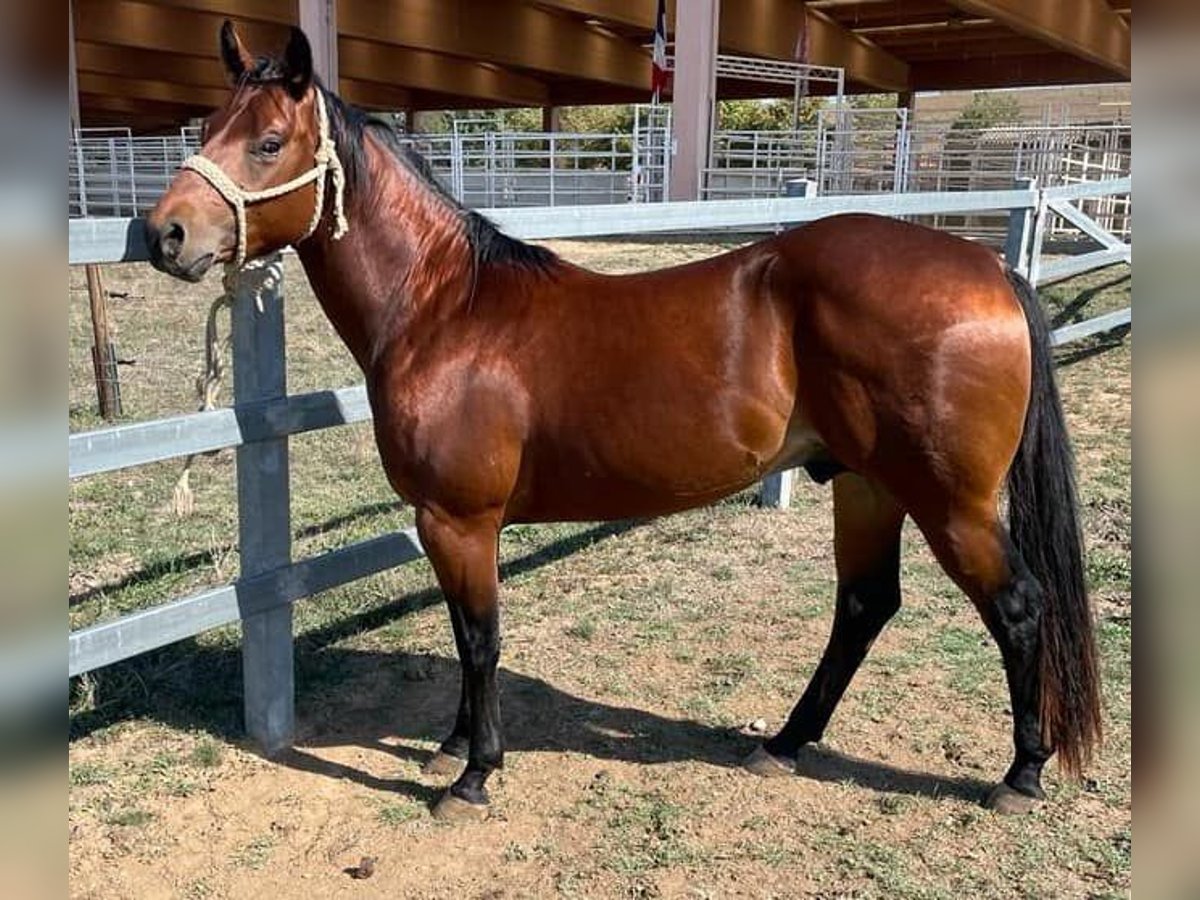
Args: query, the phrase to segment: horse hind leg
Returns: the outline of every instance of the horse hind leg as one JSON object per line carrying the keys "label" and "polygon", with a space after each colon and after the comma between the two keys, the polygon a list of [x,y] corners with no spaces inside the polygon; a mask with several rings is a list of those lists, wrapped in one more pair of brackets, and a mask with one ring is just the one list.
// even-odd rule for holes
{"label": "horse hind leg", "polygon": [[838,581],[836,607],[832,632],[819,665],[805,691],[780,732],[765,742],[744,763],[749,770],[761,775],[789,774],[794,771],[799,751],[804,744],[820,740],[837,705],[876,637],[901,605],[899,578],[900,536],[905,513],[895,500],[877,484],[851,472],[834,478],[835,552]]}
{"label": "horse hind leg", "polygon": [[1043,743],[1040,716],[1042,644],[1040,627],[1043,608],[1043,590],[1009,537],[1008,529],[1000,522],[994,497],[987,502],[934,517],[932,524],[914,516],[943,568],[973,602],[1001,652],[1008,685],[1013,718],[1014,759],[1002,781],[990,794],[985,804],[1000,813],[1024,812],[1045,797],[1041,784],[1041,772],[1052,751]]}

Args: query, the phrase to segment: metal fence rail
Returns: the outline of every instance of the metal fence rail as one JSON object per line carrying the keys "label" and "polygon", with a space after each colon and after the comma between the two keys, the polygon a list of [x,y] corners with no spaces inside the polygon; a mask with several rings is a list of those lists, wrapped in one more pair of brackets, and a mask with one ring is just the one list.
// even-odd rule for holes
{"label": "metal fence rail", "polygon": [[[241,576],[237,581],[71,632],[68,638],[68,675],[75,676],[235,621],[243,624],[244,687],[247,731],[269,754],[289,745],[293,731],[291,603],[297,600],[420,557],[423,551],[413,530],[376,538],[296,562],[290,559],[287,436],[371,418],[363,386],[291,396],[284,396],[282,308],[278,285],[263,294],[243,280],[233,318],[235,401],[234,407],[68,435],[68,470],[72,479],[217,449],[237,448]],[[841,212],[868,211],[897,216],[1001,209],[1009,214],[1008,255],[1013,264],[1042,282],[1059,275],[1051,265],[1040,266],[1041,243],[1047,220],[1071,202],[1129,194],[1132,182],[1127,179],[1037,191],[1031,183],[1014,190],[674,203],[615,208],[608,206],[486,210],[504,229],[525,239],[738,229],[772,229]],[[82,219],[69,222],[69,264],[141,262],[147,257],[138,219]],[[1131,322],[1129,309],[1055,331],[1056,344]],[[1110,235],[1102,251],[1078,259],[1087,269],[1131,259],[1129,247]],[[786,506],[791,473],[780,473],[764,486],[764,495]]]}

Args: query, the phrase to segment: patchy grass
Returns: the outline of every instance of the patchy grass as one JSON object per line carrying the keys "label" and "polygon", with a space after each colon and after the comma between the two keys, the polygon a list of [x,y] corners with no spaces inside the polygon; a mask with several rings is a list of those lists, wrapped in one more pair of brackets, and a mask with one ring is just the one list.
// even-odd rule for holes
{"label": "patchy grass", "polygon": [[208,768],[219,766],[221,761],[222,753],[220,743],[210,738],[205,738],[198,742],[190,753],[190,760],[197,766]]}
{"label": "patchy grass", "polygon": [[[500,679],[509,755],[492,782],[493,821],[451,829],[434,826],[426,811],[445,784],[420,775],[418,767],[450,725],[459,690],[453,643],[428,564],[420,562],[325,593],[295,607],[298,749],[271,762],[242,747],[239,629],[221,628],[71,683],[68,810],[71,891],[81,896],[333,896],[348,890],[347,871],[365,857],[379,858],[369,889],[404,896],[732,896],[902,897],[1127,896],[1131,886],[1131,340],[1111,335],[1059,350],[1060,375],[1078,461],[1090,587],[1096,607],[1108,738],[1100,757],[1078,786],[1049,773],[1050,802],[1024,820],[999,820],[977,802],[1010,759],[1007,695],[997,653],[973,610],[933,560],[915,529],[906,526],[902,575],[906,605],[877,641],[802,778],[757,782],[735,767],[759,738],[744,727],[761,718],[776,730],[806,685],[828,637],[834,587],[829,489],[803,483],[789,512],[756,509],[745,496],[654,522],[511,527],[501,537],[505,646]],[[238,575],[231,454],[196,463],[197,513],[180,521],[167,507],[178,466],[165,464],[75,482],[69,495],[69,623],[79,627]],[[118,348],[128,420],[190,410],[209,286],[183,287],[141,267],[109,268]],[[292,457],[293,543],[297,558],[410,524],[412,515],[388,492],[367,427],[351,427],[295,438]],[[288,259],[289,388],[294,392],[356,382],[358,374]],[[565,243],[560,248],[579,262],[609,269],[647,267],[711,254],[723,244]],[[1053,287],[1043,294],[1060,324],[1128,304],[1131,282],[1112,269]],[[71,428],[94,428],[83,272],[71,272]]]}
{"label": "patchy grass", "polygon": [[267,834],[255,837],[240,848],[233,854],[232,861],[234,865],[253,870],[261,869],[269,862],[277,844],[277,840],[274,835]]}
{"label": "patchy grass", "polygon": [[110,825],[131,828],[143,826],[154,819],[154,813],[136,808],[128,808],[114,811],[104,816],[104,821]]}

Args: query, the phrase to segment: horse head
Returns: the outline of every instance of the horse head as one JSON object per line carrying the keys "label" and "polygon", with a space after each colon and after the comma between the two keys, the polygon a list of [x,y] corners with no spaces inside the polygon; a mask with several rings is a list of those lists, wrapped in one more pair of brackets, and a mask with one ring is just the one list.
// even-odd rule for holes
{"label": "horse head", "polygon": [[327,177],[332,175],[336,216],[335,237],[345,228],[341,213],[342,170],[330,134],[323,92],[313,75],[312,51],[303,31],[294,27],[282,57],[254,56],[245,47],[231,22],[225,21],[220,34],[220,53],[231,80],[231,93],[225,104],[205,119],[200,153],[188,159],[145,221],[146,239],[152,264],[161,271],[191,281],[199,281],[216,262],[238,265],[304,240],[314,232],[324,214]]}

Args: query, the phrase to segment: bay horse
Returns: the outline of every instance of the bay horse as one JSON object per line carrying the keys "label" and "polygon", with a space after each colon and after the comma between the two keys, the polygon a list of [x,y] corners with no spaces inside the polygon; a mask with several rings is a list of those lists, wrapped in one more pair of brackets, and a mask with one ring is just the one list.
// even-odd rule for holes
{"label": "bay horse", "polygon": [[[508,236],[449,197],[389,128],[346,105],[314,78],[308,39],[296,28],[282,56],[254,57],[227,21],[219,45],[234,86],[228,101],[205,124],[200,157],[188,161],[145,222],[152,264],[171,275],[197,281],[211,268],[294,246],[320,303],[364,373],[381,460],[393,489],[415,508],[416,526],[448,605],[463,676],[456,722],[427,769],[454,779],[433,810],[451,821],[487,816],[486,780],[504,760],[499,697],[498,535],[506,523],[653,517],[711,503],[780,469],[803,466],[833,484],[837,594],[831,638],[809,685],[780,731],[757,748],[744,765],[761,776],[793,773],[802,745],[817,740],[873,641],[900,606],[899,559],[902,522],[911,516],[944,569],[971,600],[1000,648],[1011,697],[1015,757],[986,803],[1001,812],[1019,812],[1044,797],[1040,774],[1052,752],[1073,775],[1087,763],[1101,732],[1096,649],[1084,577],[1073,468],[1045,322],[1033,289],[988,249],[925,227],[863,214],[829,217],[710,259],[660,271],[618,276],[596,274]],[[999,513],[1004,490],[1009,497],[1007,526]]]}

